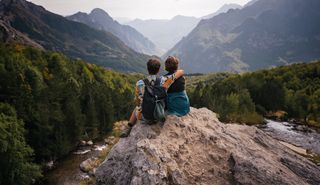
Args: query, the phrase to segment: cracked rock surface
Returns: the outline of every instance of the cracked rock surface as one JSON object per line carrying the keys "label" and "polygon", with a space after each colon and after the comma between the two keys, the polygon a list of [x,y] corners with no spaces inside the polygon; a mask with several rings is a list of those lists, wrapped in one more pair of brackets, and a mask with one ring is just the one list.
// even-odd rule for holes
{"label": "cracked rock surface", "polygon": [[216,114],[206,108],[198,109],[192,108],[190,114],[184,117],[180,118],[173,116],[169,116],[164,124],[146,125],[138,123],[133,129],[129,137],[120,140],[113,148],[106,159],[96,171],[96,185],[188,185],[255,184],[287,184],[289,185],[320,184],[320,167],[295,153],[276,140],[270,137],[262,131],[254,127],[232,124],[222,124],[217,118]]}

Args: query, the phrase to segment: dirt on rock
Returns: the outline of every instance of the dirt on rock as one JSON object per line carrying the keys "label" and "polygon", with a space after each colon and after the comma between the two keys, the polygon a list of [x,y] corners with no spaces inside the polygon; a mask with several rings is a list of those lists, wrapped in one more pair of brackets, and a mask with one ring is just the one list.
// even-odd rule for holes
{"label": "dirt on rock", "polygon": [[138,123],[133,129],[129,137],[121,139],[113,148],[106,159],[96,172],[96,185],[200,185],[243,184],[284,184],[297,185],[312,184],[316,185],[320,184],[320,167],[299,155],[255,127],[233,124],[223,124],[217,118],[216,114],[206,108],[198,109],[192,108],[190,113],[187,116],[180,118],[173,116],[169,116],[164,124],[147,125]]}

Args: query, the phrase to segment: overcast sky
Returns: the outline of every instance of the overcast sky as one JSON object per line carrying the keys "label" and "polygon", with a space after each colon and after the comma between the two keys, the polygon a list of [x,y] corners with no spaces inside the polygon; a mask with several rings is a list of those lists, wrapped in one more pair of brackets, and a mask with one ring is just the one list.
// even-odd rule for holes
{"label": "overcast sky", "polygon": [[183,15],[200,17],[214,12],[218,9],[223,5],[229,3],[234,3],[242,5],[250,1],[248,0],[28,0],[43,6],[47,9],[55,13],[63,15],[70,15],[75,13],[79,11],[86,12],[90,12],[94,8],[101,8],[108,12],[112,17],[124,17],[132,19],[138,18],[143,19],[168,19],[173,17],[176,15]]}

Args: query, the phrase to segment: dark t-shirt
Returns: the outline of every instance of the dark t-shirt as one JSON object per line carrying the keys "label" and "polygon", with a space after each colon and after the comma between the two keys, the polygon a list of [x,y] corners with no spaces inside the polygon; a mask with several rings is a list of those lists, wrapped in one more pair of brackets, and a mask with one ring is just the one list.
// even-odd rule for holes
{"label": "dark t-shirt", "polygon": [[[179,78],[175,80],[175,81],[169,88],[167,92],[168,93],[172,93],[183,92],[185,89],[185,80],[184,76],[183,76]],[[167,75],[172,75],[172,73],[168,73]]]}

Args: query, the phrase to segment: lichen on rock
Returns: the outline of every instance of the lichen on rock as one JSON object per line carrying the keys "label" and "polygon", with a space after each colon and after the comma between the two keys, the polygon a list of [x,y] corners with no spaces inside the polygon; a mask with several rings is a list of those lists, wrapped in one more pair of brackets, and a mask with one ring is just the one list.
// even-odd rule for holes
{"label": "lichen on rock", "polygon": [[96,185],[187,185],[202,184],[200,185],[227,184],[295,184],[299,185],[308,184],[320,184],[320,167],[295,153],[278,141],[270,137],[265,133],[255,127],[233,124],[223,124],[217,118],[216,114],[205,108],[199,109],[192,108],[190,113],[187,116],[179,118],[174,116],[168,116],[167,121],[163,124],[147,125],[138,123],[133,129],[129,137],[121,139],[113,148],[103,163],[96,171]]}

